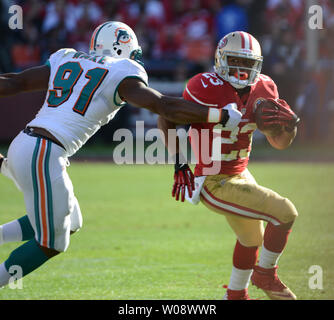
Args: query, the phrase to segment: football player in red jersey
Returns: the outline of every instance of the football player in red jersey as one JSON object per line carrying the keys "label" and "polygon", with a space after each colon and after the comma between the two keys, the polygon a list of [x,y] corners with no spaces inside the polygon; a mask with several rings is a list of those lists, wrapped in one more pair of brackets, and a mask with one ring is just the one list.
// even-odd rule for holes
{"label": "football player in red jersey", "polygon": [[[267,98],[278,107],[262,118],[265,126],[280,125],[280,131],[276,131],[275,135],[266,134],[267,141],[276,149],[286,149],[296,137],[298,118],[285,101],[280,99],[276,85],[270,77],[261,74],[262,63],[261,46],[251,34],[239,31],[228,34],[219,41],[215,55],[215,72],[198,74],[189,80],[183,94],[184,99],[196,102],[211,108],[225,104],[225,108],[240,112],[241,118],[232,128],[212,123],[192,124],[189,131],[191,144],[197,159],[197,163],[194,171],[196,188],[191,197],[187,193],[187,177],[191,176],[191,170],[179,154],[177,146],[173,151],[167,140],[165,143],[169,150],[176,158],[173,193],[178,201],[180,192],[186,194],[186,198],[195,204],[200,201],[211,210],[224,215],[236,235],[237,239],[233,255],[233,265],[229,284],[224,299],[249,299],[248,286],[250,281],[265,292],[271,299],[282,299],[293,300],[297,297],[277,276],[278,261],[285,247],[294,222],[298,214],[296,209],[290,200],[258,184],[247,168],[252,141],[252,134],[257,129],[254,112],[258,102]],[[168,129],[175,129],[176,125],[160,116],[158,126],[167,137]],[[262,251],[257,264],[260,246]]]}

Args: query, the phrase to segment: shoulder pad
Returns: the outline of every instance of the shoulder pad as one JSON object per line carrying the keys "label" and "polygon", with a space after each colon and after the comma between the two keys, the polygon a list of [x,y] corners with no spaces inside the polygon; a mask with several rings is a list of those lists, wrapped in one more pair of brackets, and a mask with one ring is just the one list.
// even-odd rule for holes
{"label": "shoulder pad", "polygon": [[56,55],[60,57],[63,56],[65,56],[72,53],[76,53],[77,51],[75,49],[71,48],[63,48],[61,49],[60,49],[53,54],[54,55]]}
{"label": "shoulder pad", "polygon": [[48,64],[54,65],[55,64],[61,59],[67,55],[72,54],[78,51],[75,50],[70,48],[62,48],[50,55],[49,59],[48,60]]}
{"label": "shoulder pad", "polygon": [[200,73],[195,76],[189,80],[183,94],[184,98],[210,107],[218,107],[219,96],[220,96],[223,90],[228,88],[224,85],[224,81],[215,74],[217,73]]}
{"label": "shoulder pad", "polygon": [[269,97],[278,98],[279,96],[277,86],[273,80],[268,76],[263,74],[260,74],[258,80],[257,85],[259,89],[260,87],[262,91],[263,89]]}
{"label": "shoulder pad", "polygon": [[126,58],[122,59],[115,59],[114,62],[118,65],[120,74],[124,74],[124,76],[129,77],[133,76],[137,77],[137,76],[141,78],[147,86],[148,84],[148,76],[145,69],[142,65],[138,63],[134,60]]}

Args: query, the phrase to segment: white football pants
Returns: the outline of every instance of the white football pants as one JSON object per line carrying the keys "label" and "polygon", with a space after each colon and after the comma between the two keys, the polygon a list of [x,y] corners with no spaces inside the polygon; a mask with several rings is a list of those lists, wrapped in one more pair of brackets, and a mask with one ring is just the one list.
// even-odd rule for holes
{"label": "white football pants", "polygon": [[78,231],[82,226],[82,216],[79,204],[74,194],[72,183],[67,173],[66,168],[69,164],[65,150],[61,147],[51,141],[46,139],[33,137],[21,132],[12,142],[8,151],[7,158],[3,163],[1,170],[3,174],[12,179],[19,189],[23,192],[26,209],[31,224],[35,232],[35,239],[42,246],[62,252],[68,248],[70,240],[70,231]]}

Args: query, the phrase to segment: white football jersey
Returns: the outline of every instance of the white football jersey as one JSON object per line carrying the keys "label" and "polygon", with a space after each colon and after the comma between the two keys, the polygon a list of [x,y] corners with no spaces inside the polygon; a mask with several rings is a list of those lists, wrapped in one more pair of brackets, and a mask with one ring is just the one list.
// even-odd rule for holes
{"label": "white football jersey", "polygon": [[79,150],[86,141],[98,131],[100,127],[108,123],[125,103],[118,95],[118,87],[122,80],[129,77],[141,79],[148,86],[148,77],[144,68],[134,60],[126,59],[117,59],[106,56],[93,56],[71,49],[61,49],[50,56],[48,62],[50,69],[49,87],[44,103],[36,117],[27,125],[44,128],[56,137],[63,145],[70,156]]}

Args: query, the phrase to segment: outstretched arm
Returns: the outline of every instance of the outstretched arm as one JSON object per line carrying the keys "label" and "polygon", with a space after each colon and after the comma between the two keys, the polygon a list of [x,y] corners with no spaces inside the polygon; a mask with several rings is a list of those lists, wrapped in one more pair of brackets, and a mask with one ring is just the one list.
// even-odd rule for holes
{"label": "outstretched arm", "polygon": [[176,125],[172,122],[163,118],[164,117],[159,116],[157,125],[161,132],[163,141],[174,161],[174,181],[172,191],[172,195],[178,202],[179,198],[183,203],[185,199],[186,189],[188,190],[189,197],[192,197],[192,193],[195,188],[194,183],[194,176],[192,172],[187,163],[187,161],[182,154],[179,149],[179,141],[176,130]]}
{"label": "outstretched arm", "polygon": [[0,97],[3,97],[13,95],[24,92],[35,91],[40,91],[48,89],[48,84],[50,72],[50,68],[46,65],[41,66],[30,68],[18,73],[14,73],[0,74]]}
{"label": "outstretched arm", "polygon": [[[195,103],[185,100],[181,98],[166,96],[155,90],[146,86],[145,84],[138,79],[130,78],[126,78],[121,83],[118,89],[118,92],[121,98],[136,107],[145,108],[159,115],[168,120],[177,124],[202,123],[208,121],[208,113],[211,108],[205,107]],[[220,122],[219,118],[216,122]]]}
{"label": "outstretched arm", "polygon": [[160,129],[162,134],[162,138],[165,146],[168,150],[169,154],[174,158],[177,153],[179,153],[179,140],[176,131],[177,127],[176,124],[166,119],[161,116],[159,116],[157,121],[157,125],[158,129]]}

